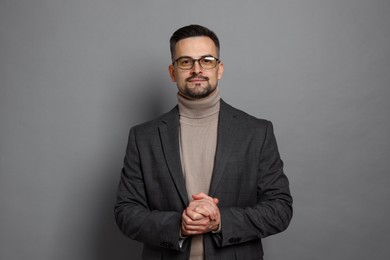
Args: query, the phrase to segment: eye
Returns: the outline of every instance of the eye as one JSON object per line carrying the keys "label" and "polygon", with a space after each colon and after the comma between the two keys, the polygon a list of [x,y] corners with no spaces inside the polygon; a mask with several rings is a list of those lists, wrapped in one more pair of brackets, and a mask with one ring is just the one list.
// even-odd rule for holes
{"label": "eye", "polygon": [[178,61],[179,65],[186,66],[190,65],[192,64],[192,60],[191,58],[183,57],[184,58],[180,58]]}
{"label": "eye", "polygon": [[211,57],[203,57],[201,60],[202,63],[205,64],[209,64],[214,62],[215,60],[215,58]]}

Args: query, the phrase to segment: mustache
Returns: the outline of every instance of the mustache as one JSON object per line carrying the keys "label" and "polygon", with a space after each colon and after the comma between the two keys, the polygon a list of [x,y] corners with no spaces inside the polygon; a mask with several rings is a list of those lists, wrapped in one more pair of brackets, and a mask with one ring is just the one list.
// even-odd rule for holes
{"label": "mustache", "polygon": [[202,76],[198,74],[196,74],[192,75],[193,76],[187,78],[186,81],[189,81],[195,79],[200,79],[207,80],[208,82],[209,78],[208,77]]}

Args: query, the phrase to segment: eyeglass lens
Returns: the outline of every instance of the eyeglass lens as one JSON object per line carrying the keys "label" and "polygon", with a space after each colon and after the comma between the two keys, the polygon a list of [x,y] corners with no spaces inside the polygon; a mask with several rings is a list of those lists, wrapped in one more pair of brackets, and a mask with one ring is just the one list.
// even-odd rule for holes
{"label": "eyeglass lens", "polygon": [[207,57],[202,57],[199,59],[194,59],[190,57],[182,57],[176,60],[177,62],[178,67],[182,69],[191,69],[194,65],[194,64],[197,60],[199,64],[202,68],[206,69],[210,69],[215,68],[219,60],[211,56],[205,56]]}

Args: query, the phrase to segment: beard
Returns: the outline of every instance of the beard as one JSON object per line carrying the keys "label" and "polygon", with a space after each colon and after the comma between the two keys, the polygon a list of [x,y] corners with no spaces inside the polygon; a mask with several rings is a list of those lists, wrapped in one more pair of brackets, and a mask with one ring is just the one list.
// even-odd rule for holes
{"label": "beard", "polygon": [[196,99],[200,99],[206,97],[211,94],[214,90],[210,85],[211,84],[207,84],[207,86],[200,86],[200,84],[195,85],[197,86],[191,88],[187,87],[184,90],[184,95],[191,98]]}
{"label": "beard", "polygon": [[[194,99],[200,99],[206,97],[212,93],[216,88],[216,86],[212,87],[208,81],[209,79],[210,78],[197,75],[194,75],[186,79],[186,83],[183,94],[188,97]],[[200,83],[192,83],[189,81],[195,78],[201,78],[207,81]],[[189,84],[194,84],[194,86],[190,87]],[[203,84],[208,83],[205,85]]]}

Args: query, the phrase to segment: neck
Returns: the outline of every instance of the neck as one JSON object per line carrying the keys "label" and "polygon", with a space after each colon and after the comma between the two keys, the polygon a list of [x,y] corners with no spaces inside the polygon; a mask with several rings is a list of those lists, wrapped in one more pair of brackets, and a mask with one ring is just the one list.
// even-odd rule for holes
{"label": "neck", "polygon": [[199,99],[189,99],[181,94],[177,93],[180,116],[191,118],[205,118],[215,114],[219,112],[220,104],[220,99],[219,88],[217,87],[211,94],[206,97]]}

